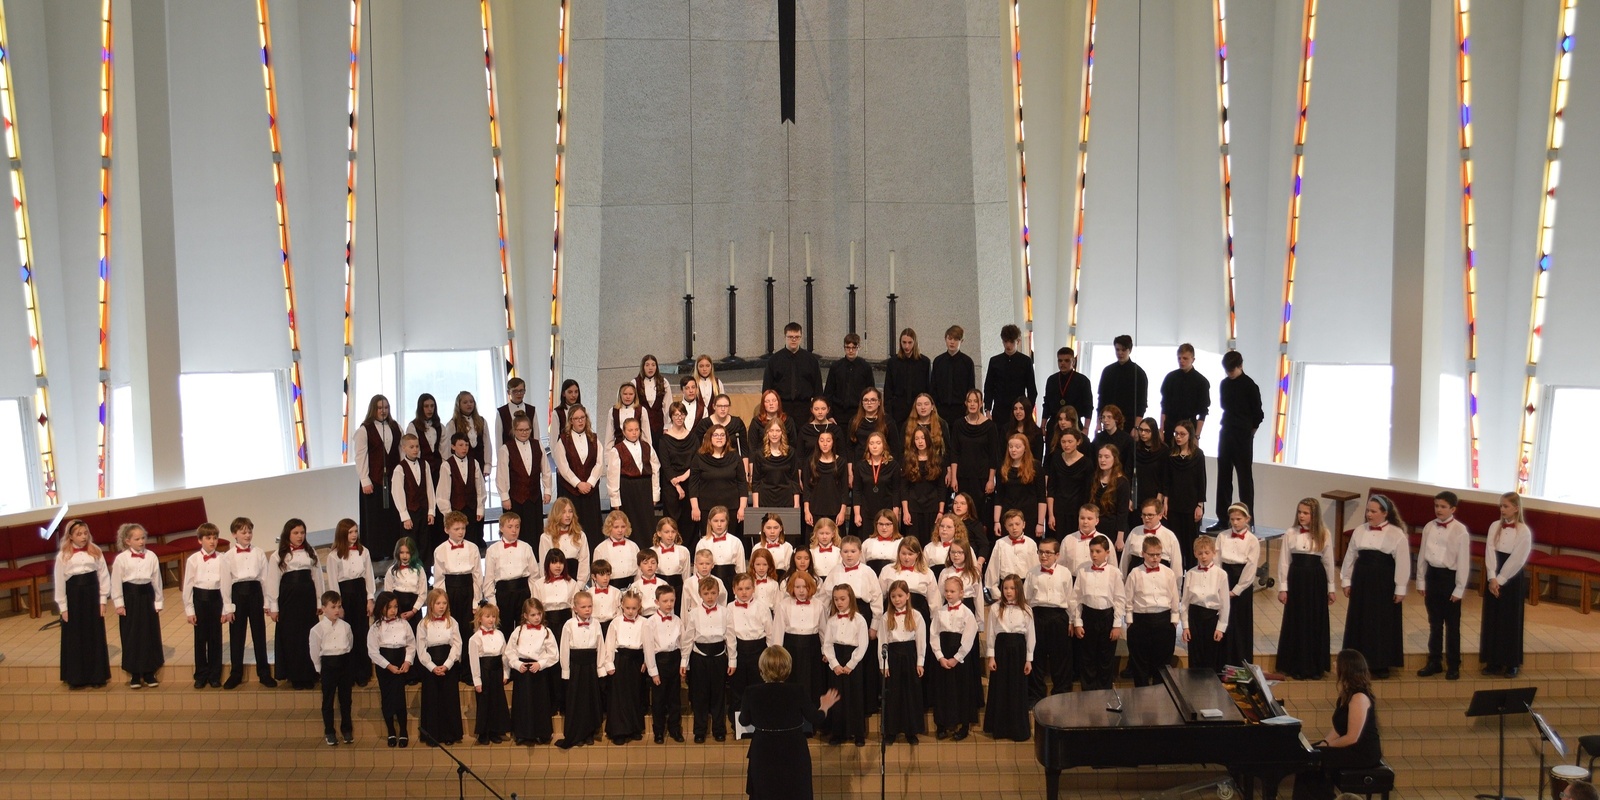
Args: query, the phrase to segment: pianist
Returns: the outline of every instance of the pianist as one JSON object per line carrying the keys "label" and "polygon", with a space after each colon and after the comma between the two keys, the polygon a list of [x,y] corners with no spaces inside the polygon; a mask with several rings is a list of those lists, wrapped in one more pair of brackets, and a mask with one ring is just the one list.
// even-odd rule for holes
{"label": "pianist", "polygon": [[1337,796],[1333,779],[1339,771],[1375,767],[1381,762],[1382,756],[1375,702],[1371,690],[1371,676],[1364,656],[1356,650],[1346,649],[1339,653],[1336,660],[1336,671],[1339,694],[1332,720],[1333,730],[1326,738],[1313,744],[1322,750],[1321,769],[1298,773],[1293,796],[1296,800],[1331,800]]}

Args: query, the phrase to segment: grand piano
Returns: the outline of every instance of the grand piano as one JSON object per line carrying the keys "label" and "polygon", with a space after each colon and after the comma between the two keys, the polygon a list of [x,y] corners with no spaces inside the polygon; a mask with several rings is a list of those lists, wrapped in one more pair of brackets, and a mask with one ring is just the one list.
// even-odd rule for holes
{"label": "grand piano", "polygon": [[1216,673],[1203,669],[1164,669],[1161,684],[1143,687],[1058,694],[1046,698],[1034,706],[1036,756],[1046,771],[1047,798],[1057,799],[1062,771],[1079,767],[1131,767],[1172,764],[1216,764],[1226,768],[1247,800],[1253,797],[1253,784],[1259,780],[1265,800],[1273,800],[1284,777],[1320,764],[1320,754],[1304,738],[1299,721],[1262,722],[1267,719],[1285,716],[1281,705],[1273,698],[1258,667],[1251,667],[1246,680],[1225,685]]}

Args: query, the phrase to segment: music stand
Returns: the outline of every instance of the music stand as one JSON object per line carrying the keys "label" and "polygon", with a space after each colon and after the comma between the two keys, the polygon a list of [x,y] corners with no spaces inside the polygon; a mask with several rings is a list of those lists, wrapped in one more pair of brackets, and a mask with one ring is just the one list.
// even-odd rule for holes
{"label": "music stand", "polygon": [[1541,715],[1534,712],[1531,717],[1540,736],[1538,747],[1540,761],[1539,774],[1539,788],[1536,798],[1543,798],[1546,775],[1544,755],[1544,743],[1549,742],[1559,755],[1565,757],[1566,750],[1563,741],[1560,737]]}
{"label": "music stand", "polygon": [[1495,715],[1499,717],[1499,789],[1497,794],[1479,794],[1475,797],[1484,800],[1521,800],[1521,798],[1509,797],[1505,795],[1505,715],[1510,714],[1530,713],[1533,700],[1537,691],[1537,686],[1516,688],[1477,691],[1472,697],[1465,716],[1474,717]]}

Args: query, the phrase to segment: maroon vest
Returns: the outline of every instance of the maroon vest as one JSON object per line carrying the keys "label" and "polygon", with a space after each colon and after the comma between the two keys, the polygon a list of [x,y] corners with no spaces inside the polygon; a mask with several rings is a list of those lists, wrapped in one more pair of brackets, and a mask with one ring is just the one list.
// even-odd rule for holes
{"label": "maroon vest", "polygon": [[657,392],[654,402],[647,404],[645,390],[646,380],[641,377],[636,377],[634,383],[639,404],[644,407],[652,435],[657,436],[664,430],[665,413],[666,382],[662,381],[661,388]]}
{"label": "maroon vest", "polygon": [[520,505],[529,502],[535,495],[536,476],[541,472],[541,461],[539,448],[530,440],[529,444],[533,465],[531,473],[525,466],[515,441],[507,444],[507,458],[509,470],[509,493],[512,501]]}
{"label": "maroon vest", "polygon": [[[501,444],[510,445],[514,443],[513,422],[512,412],[509,403],[498,408],[498,415],[502,432]],[[533,404],[524,404],[525,412],[532,426],[535,414],[535,410]]]}
{"label": "maroon vest", "polygon": [[421,515],[426,517],[426,494],[422,481],[426,480],[428,473],[426,463],[418,459],[417,464],[417,474],[413,474],[408,464],[403,462],[400,466],[407,512],[411,516]]}
{"label": "maroon vest", "polygon": [[442,436],[442,429],[431,424],[424,424],[416,427],[419,446],[419,459],[429,465],[432,469],[434,474],[437,474],[441,466],[442,456],[438,449],[429,442],[426,434],[431,430],[437,439]]}
{"label": "maroon vest", "polygon": [[[580,462],[570,433],[565,433],[560,436],[561,443],[564,448],[568,467],[579,478],[580,482],[591,482],[591,476],[598,459],[598,444],[591,437],[589,451],[586,458]],[[562,483],[572,491],[577,487],[567,485],[564,479]]]}
{"label": "maroon vest", "polygon": [[[450,505],[452,510],[467,513],[470,518],[478,502],[478,488],[475,482],[470,483],[466,480],[467,476],[461,473],[457,460],[453,456],[445,460],[445,467],[448,472],[450,480]],[[474,462],[470,454],[467,459],[469,465]]]}
{"label": "maroon vest", "polygon": [[[637,464],[624,443],[620,442],[612,446],[620,462],[620,472],[622,477],[629,478],[647,477],[651,475],[647,458],[643,465]],[[646,445],[642,441],[638,444],[641,448],[641,453],[645,452]]]}
{"label": "maroon vest", "polygon": [[376,487],[386,486],[392,469],[389,465],[397,463],[400,459],[399,447],[402,434],[397,424],[392,420],[385,420],[391,434],[391,446],[385,450],[377,425],[377,420],[366,422],[361,426],[367,438],[368,478],[370,483]]}
{"label": "maroon vest", "polygon": [[621,416],[620,409],[613,407],[610,412],[612,424],[613,444],[617,444],[623,441],[622,430],[622,424],[624,420],[630,418],[640,420],[641,424],[644,424],[643,416],[643,410],[641,406],[636,405],[631,410],[628,417]]}

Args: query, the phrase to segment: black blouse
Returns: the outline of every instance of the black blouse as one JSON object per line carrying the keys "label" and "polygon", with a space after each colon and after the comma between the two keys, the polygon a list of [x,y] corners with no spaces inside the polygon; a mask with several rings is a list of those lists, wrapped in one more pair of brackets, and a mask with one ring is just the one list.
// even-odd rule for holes
{"label": "black blouse", "polygon": [[697,452],[691,460],[687,491],[688,497],[699,499],[701,514],[707,514],[712,506],[724,505],[732,512],[736,510],[739,498],[748,496],[749,490],[742,460],[737,454],[730,451],[719,457]]}
{"label": "black blouse", "polygon": [[757,494],[761,505],[767,507],[795,507],[795,496],[799,490],[795,456],[793,452],[786,455],[764,455],[758,454],[752,459],[753,491]]}
{"label": "black blouse", "polygon": [[814,518],[834,518],[847,499],[848,488],[846,463],[836,458],[832,463],[818,462],[814,466],[808,461],[802,472],[802,501],[809,505]]}

